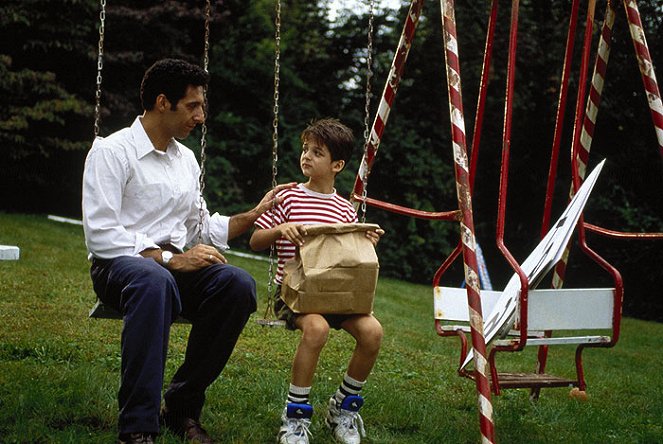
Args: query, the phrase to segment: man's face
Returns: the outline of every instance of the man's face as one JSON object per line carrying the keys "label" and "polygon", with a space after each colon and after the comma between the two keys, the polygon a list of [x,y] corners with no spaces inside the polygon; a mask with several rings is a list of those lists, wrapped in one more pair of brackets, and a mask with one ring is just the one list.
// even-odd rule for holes
{"label": "man's face", "polygon": [[202,86],[193,86],[189,85],[187,89],[185,96],[179,100],[174,110],[170,108],[165,114],[164,123],[172,136],[178,139],[186,138],[195,127],[204,122],[205,118],[204,109],[204,90]]}

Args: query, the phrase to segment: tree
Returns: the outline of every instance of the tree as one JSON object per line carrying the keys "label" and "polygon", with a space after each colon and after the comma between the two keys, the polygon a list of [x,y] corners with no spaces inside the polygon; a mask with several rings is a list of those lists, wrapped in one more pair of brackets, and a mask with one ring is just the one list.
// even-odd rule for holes
{"label": "tree", "polygon": [[[0,5],[0,92],[3,98],[3,106],[0,112],[0,141],[6,153],[3,157],[0,186],[3,190],[3,208],[26,211],[47,211],[56,207],[55,202],[70,211],[80,206],[80,200],[70,199],[79,185],[81,176],[70,173],[81,168],[80,154],[88,146],[91,139],[91,104],[84,96],[68,87],[78,82],[85,85],[91,85],[93,77],[88,81],[82,80],[82,71],[69,69],[71,65],[80,66],[90,61],[90,35],[87,18],[93,11],[91,1],[50,2],[41,0],[17,1],[11,0]],[[57,24],[47,18],[59,15],[61,21]]]}

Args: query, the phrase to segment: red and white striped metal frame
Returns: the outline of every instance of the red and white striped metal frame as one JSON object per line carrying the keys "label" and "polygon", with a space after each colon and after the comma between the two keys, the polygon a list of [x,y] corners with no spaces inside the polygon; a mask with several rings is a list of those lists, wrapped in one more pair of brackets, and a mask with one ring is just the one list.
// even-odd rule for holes
{"label": "red and white striped metal frame", "polygon": [[[584,180],[600,102],[602,94],[611,47],[611,40],[615,17],[615,11],[612,2],[608,1],[598,46],[588,101],[586,107],[576,157],[579,179]],[[554,267],[551,287],[558,289],[563,287],[565,273],[570,251],[570,245],[567,245],[558,264]],[[554,183],[555,173],[553,164],[556,160],[551,161],[551,169],[546,196],[546,204],[544,212],[544,221],[542,225],[542,237],[549,227],[552,197],[552,187]],[[566,88],[568,83],[569,48],[572,52],[572,39],[571,32],[575,33],[575,24],[569,27],[569,45],[567,42],[567,55],[565,59],[564,74],[562,82],[562,88]],[[544,345],[539,348],[537,359],[537,373],[544,373],[547,361],[548,347]],[[581,355],[576,354],[576,366],[579,370],[578,375],[583,375]],[[560,113],[563,120],[563,109],[558,109],[558,117],[555,137],[561,130]],[[576,21],[577,11],[577,4],[574,0],[571,19],[572,23]],[[559,148],[559,141],[555,140],[553,150],[553,155],[555,159]],[[571,185],[569,195],[569,199],[573,198],[575,188]],[[579,386],[583,391],[585,387],[584,379],[580,378]],[[535,388],[532,392],[533,397],[538,397],[539,391]],[[560,101],[560,107],[565,106],[566,97]],[[546,332],[546,336],[551,336],[551,332]],[[591,24],[588,19],[587,26]]]}
{"label": "red and white striped metal frame", "polygon": [[482,442],[492,444],[495,440],[491,392],[487,372],[486,346],[483,334],[483,319],[481,310],[480,287],[476,251],[469,172],[462,99],[460,69],[456,28],[454,0],[440,0],[444,38],[447,79],[457,193],[461,216],[460,227],[467,288],[471,334],[475,357],[475,380],[477,388]]}
{"label": "red and white striped metal frame", "polygon": [[376,116],[372,125],[370,136],[355,182],[351,198],[354,202],[357,196],[362,196],[364,189],[364,183],[368,177],[380,144],[383,132],[387,122],[400,82],[405,63],[409,53],[423,5],[423,0],[412,0],[397,49],[393,59],[388,78],[383,91]]}
{"label": "red and white striped metal frame", "polygon": [[[587,165],[593,139],[596,120],[601,99],[610,54],[612,31],[615,19],[615,10],[611,2],[607,2],[605,17],[601,33],[590,88],[589,95],[584,116],[583,123],[579,138],[579,143],[576,149],[576,158],[578,170],[578,175],[581,181],[585,178]],[[567,246],[560,261],[553,270],[552,288],[562,288],[565,275],[566,266],[568,262],[569,246]],[[569,195],[570,200],[575,193],[575,188],[571,186]]]}
{"label": "red and white striped metal frame", "polygon": [[641,20],[639,11],[635,0],[629,0],[624,2],[628,23],[638,62],[654,125],[660,154],[663,156],[663,105],[653,66]]}
{"label": "red and white striped metal frame", "polygon": [[560,85],[560,90],[556,116],[550,163],[541,229],[541,238],[543,238],[548,231],[550,226],[553,196],[557,172],[559,153],[563,131],[563,124],[565,119],[566,105],[568,96],[569,82],[572,65],[572,59],[577,26],[577,22],[580,0],[573,0],[569,20],[564,60]]}
{"label": "red and white striped metal frame", "polygon": [[[625,1],[624,5],[631,35],[649,106],[659,147],[659,152],[663,156],[663,106],[653,66],[649,52],[636,1]],[[591,224],[585,223],[584,228],[602,235],[614,238],[641,239],[663,239],[663,233],[627,233],[608,229]],[[587,147],[586,151],[578,150],[579,172],[585,173],[581,170],[586,164],[586,158],[582,157],[588,154],[592,134],[589,134],[588,143],[581,142],[582,147]],[[614,7],[611,0],[607,7],[614,13]],[[592,90],[590,96],[590,102],[596,94]],[[589,127],[593,130],[595,115]],[[599,56],[602,50],[599,46]],[[584,173],[579,176],[584,178]],[[588,104],[588,115],[590,113]],[[600,92],[598,97],[600,101]]]}

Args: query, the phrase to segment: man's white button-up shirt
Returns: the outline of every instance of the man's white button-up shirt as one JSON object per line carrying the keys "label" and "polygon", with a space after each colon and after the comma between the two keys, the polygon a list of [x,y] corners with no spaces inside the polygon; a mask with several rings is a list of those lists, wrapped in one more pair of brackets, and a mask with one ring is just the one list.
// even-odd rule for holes
{"label": "man's white button-up shirt", "polygon": [[[165,152],[156,150],[142,126],[141,118],[137,117],[131,127],[122,129],[106,138],[97,138],[87,157],[83,183],[83,220],[87,246],[91,257],[109,259],[124,255],[135,256],[145,249],[158,248],[158,244],[169,243],[181,250],[198,242],[201,200],[199,193],[199,166],[192,151],[177,141],[171,140]],[[202,233],[202,242],[212,244],[222,250],[227,249],[229,217],[217,214],[210,215],[203,200]]]}

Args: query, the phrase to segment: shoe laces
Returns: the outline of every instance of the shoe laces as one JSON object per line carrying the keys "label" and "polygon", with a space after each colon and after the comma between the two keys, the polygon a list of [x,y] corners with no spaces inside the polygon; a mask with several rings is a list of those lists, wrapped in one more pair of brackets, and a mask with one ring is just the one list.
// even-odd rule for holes
{"label": "shoe laces", "polygon": [[363,438],[365,436],[365,431],[364,427],[363,420],[358,412],[354,412],[349,410],[339,409],[337,412],[337,417],[338,425],[344,430],[357,430]]}
{"label": "shoe laces", "polygon": [[285,435],[286,437],[295,436],[305,438],[308,442],[308,438],[312,438],[312,433],[310,432],[309,427],[311,422],[309,419],[295,418],[285,418],[285,424],[287,428]]}

